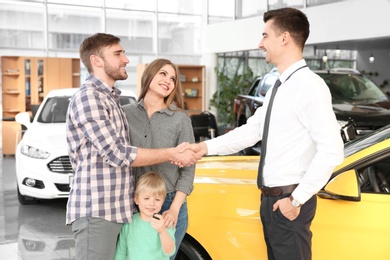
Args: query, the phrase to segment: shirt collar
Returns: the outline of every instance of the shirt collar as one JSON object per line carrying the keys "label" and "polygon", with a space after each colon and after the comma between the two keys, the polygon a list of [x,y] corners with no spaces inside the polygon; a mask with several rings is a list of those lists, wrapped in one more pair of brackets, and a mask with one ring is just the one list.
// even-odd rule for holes
{"label": "shirt collar", "polygon": [[289,76],[294,72],[301,67],[306,65],[306,63],[304,59],[302,59],[296,62],[286,69],[280,77],[281,82],[284,83]]}
{"label": "shirt collar", "polygon": [[115,87],[112,87],[111,93],[115,96],[119,97],[121,93],[121,90]]}
{"label": "shirt collar", "polygon": [[96,86],[96,88],[97,90],[102,92],[113,96],[118,100],[121,93],[121,90],[117,89],[119,88],[109,86],[109,85],[94,75],[90,74],[87,78],[86,80],[88,81],[92,81]]}
{"label": "shirt collar", "polygon": [[[170,109],[171,107],[171,110],[167,108],[165,108],[161,110],[158,111],[158,113],[164,113],[168,115],[173,115],[173,113],[174,113],[176,109],[177,111],[177,106],[175,104],[171,104]],[[137,106],[140,107],[142,107],[146,112],[146,109],[144,105],[144,99],[142,99],[138,102]]]}

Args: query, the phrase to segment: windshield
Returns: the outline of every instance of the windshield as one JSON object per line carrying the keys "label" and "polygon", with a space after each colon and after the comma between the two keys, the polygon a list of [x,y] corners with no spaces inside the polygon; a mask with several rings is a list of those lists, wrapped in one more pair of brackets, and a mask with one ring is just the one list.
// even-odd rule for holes
{"label": "windshield", "polygon": [[[42,109],[38,118],[38,122],[43,123],[65,123],[66,119],[66,115],[69,104],[71,97],[67,96],[60,96],[56,97],[48,98]],[[135,98],[127,96],[121,96],[120,101],[121,105],[137,103],[136,102]]]}
{"label": "windshield", "polygon": [[38,118],[38,122],[43,123],[64,123],[66,119],[66,115],[68,107],[71,97],[67,96],[60,96],[62,97],[57,97],[49,98],[45,104]]}
{"label": "windshield", "polygon": [[362,75],[358,74],[338,74],[336,73],[326,74],[318,73],[324,80],[328,86],[331,92],[332,98],[337,100],[341,100],[352,101],[355,103],[378,102],[389,101],[385,94],[376,84],[366,77]]}
{"label": "windshield", "polygon": [[360,151],[374,144],[379,143],[379,142],[390,138],[390,125],[381,128],[375,131],[365,135],[357,139],[351,141],[345,144],[344,154],[346,158],[347,157]]}

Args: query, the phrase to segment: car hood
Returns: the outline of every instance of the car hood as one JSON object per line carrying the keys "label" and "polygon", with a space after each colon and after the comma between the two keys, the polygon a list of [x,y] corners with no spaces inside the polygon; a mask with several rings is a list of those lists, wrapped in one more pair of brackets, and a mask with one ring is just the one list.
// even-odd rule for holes
{"label": "car hood", "polygon": [[333,109],[338,119],[346,119],[351,118],[355,121],[363,120],[364,121],[376,121],[378,120],[390,123],[390,102],[365,103],[364,102],[356,103],[351,103],[337,100],[333,100]]}
{"label": "car hood", "polygon": [[227,184],[246,185],[248,184],[255,185],[256,183],[259,161],[259,156],[208,156],[203,158],[197,162],[196,167],[195,183],[210,184]]}
{"label": "car hood", "polygon": [[67,154],[66,129],[65,123],[51,123],[49,124],[35,123],[27,129],[23,137],[22,142],[31,146],[42,149],[47,151],[58,150],[63,150]]}

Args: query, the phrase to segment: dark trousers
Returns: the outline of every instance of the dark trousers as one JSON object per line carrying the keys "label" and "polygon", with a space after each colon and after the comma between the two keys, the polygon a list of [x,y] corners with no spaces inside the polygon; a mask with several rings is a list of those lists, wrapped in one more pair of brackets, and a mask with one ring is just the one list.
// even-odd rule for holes
{"label": "dark trousers", "polygon": [[308,260],[312,259],[311,247],[312,233],[310,230],[311,223],[315,215],[317,201],[315,195],[304,204],[301,207],[300,213],[295,220],[291,221],[282,214],[279,209],[273,213],[272,206],[279,199],[290,196],[290,194],[284,194],[278,197],[264,196],[261,197],[260,215],[263,226],[264,236],[267,247],[268,259],[271,260]]}

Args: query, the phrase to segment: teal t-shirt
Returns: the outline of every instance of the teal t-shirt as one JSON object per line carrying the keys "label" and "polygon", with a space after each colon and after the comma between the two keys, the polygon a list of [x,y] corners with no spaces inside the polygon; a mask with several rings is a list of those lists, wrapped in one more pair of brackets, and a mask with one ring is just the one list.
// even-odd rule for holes
{"label": "teal t-shirt", "polygon": [[[140,217],[139,213],[135,213],[132,218],[132,222],[130,223],[123,224],[118,242],[116,251],[115,260],[143,260],[147,259],[162,260],[168,260],[170,256],[174,255],[175,249],[169,254],[165,254],[162,249],[162,248],[158,232],[151,226],[150,222],[143,221]],[[172,226],[172,228],[167,229],[170,236],[175,243],[175,238],[174,236],[175,230]]]}

